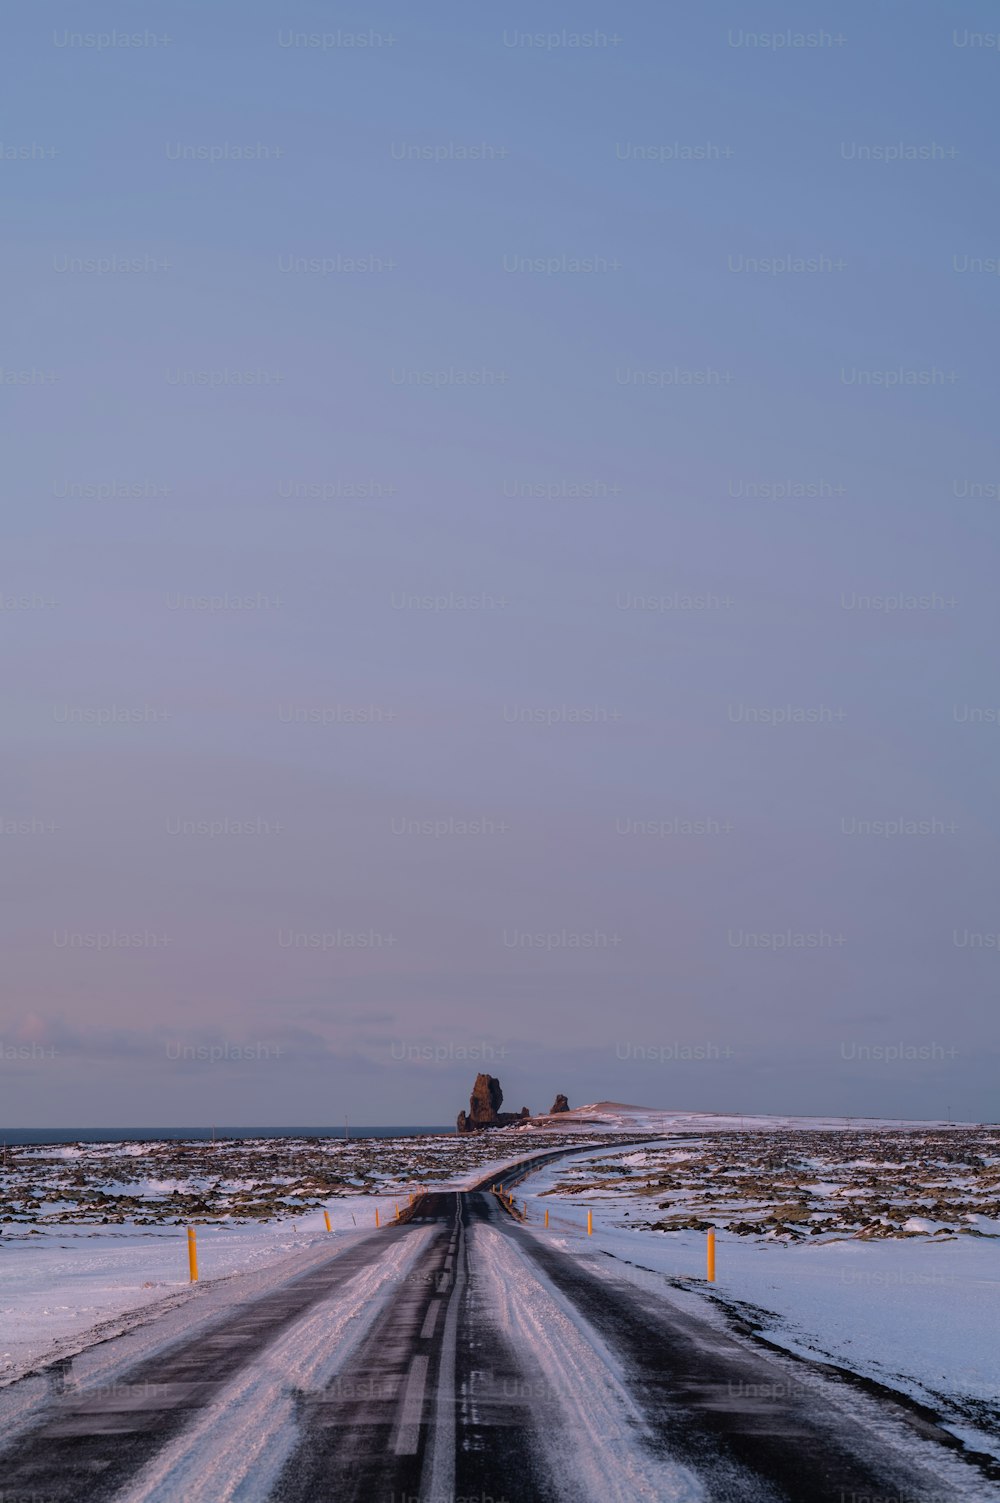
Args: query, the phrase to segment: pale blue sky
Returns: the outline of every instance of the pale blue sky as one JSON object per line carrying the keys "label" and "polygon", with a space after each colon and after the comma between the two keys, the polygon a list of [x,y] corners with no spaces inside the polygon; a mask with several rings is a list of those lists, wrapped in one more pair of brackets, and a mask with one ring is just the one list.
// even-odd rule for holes
{"label": "pale blue sky", "polygon": [[[464,1105],[482,1047],[513,1108],[608,1097],[667,1107],[995,1118],[1000,947],[997,901],[997,552],[998,50],[993,6],[913,3],[507,6],[120,2],[41,4],[5,16],[1,140],[4,199],[4,680],[2,1112],[10,1125],[442,1121]],[[854,821],[924,821],[928,833],[856,834]],[[809,31],[820,46],[772,45]]]}

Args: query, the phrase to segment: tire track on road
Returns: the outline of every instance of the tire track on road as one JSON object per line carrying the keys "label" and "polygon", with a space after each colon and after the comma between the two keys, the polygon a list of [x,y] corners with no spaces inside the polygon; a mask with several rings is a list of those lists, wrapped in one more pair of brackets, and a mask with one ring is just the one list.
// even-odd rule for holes
{"label": "tire track on road", "polygon": [[118,1498],[123,1503],[216,1503],[245,1496],[249,1478],[253,1497],[264,1497],[271,1490],[297,1440],[297,1415],[305,1391],[327,1381],[347,1360],[419,1256],[429,1232],[416,1230],[409,1238],[399,1240],[329,1300],[323,1300],[224,1387],[213,1402],[157,1454]]}
{"label": "tire track on road", "polygon": [[327,1261],[258,1298],[237,1304],[210,1328],[136,1364],[108,1389],[70,1394],[56,1401],[41,1422],[0,1455],[0,1470],[7,1495],[45,1498],[47,1503],[100,1503],[110,1498],[201,1410],[214,1401],[223,1386],[318,1304],[342,1291],[406,1234],[409,1228],[390,1227],[332,1255]]}
{"label": "tire track on road", "polygon": [[[246,1406],[257,1390],[265,1367],[278,1410],[286,1400],[288,1372],[259,1360],[266,1351],[275,1359],[287,1339],[290,1351],[337,1327],[336,1305],[321,1314],[317,1307],[349,1295],[352,1281],[367,1279],[383,1258],[421,1227],[430,1232],[445,1220],[451,1241],[430,1234],[423,1252],[414,1248],[414,1257],[429,1273],[405,1276],[388,1312],[371,1311],[383,1328],[369,1367],[379,1389],[354,1397],[356,1410],[373,1418],[380,1402],[395,1417],[417,1342],[428,1360],[415,1368],[406,1427],[397,1436],[396,1471],[418,1483],[426,1458],[433,1457],[432,1474],[440,1481],[455,1473],[455,1387],[461,1380],[462,1353],[469,1345],[468,1321],[458,1319],[465,1309],[468,1268],[454,1192],[429,1192],[420,1197],[396,1223],[318,1259],[277,1286],[215,1312],[138,1361],[114,1356],[114,1340],[99,1368],[107,1381],[57,1394],[36,1420],[9,1439],[0,1459],[5,1497],[42,1498],[48,1503],[106,1503],[134,1483],[143,1497],[157,1497],[158,1478],[197,1450],[216,1423],[215,1404]],[[216,1452],[231,1456],[232,1476],[213,1466],[214,1503],[245,1474],[244,1458],[216,1431]],[[548,1151],[509,1166],[509,1172],[523,1174],[528,1167],[594,1147],[585,1145]],[[298,1415],[305,1434],[322,1408],[313,1395],[299,1396]],[[328,1418],[342,1416],[346,1389],[341,1387],[338,1404],[327,1405]],[[432,1395],[440,1418],[433,1435],[426,1424]],[[394,1353],[399,1373],[384,1373],[385,1357]],[[176,1450],[164,1465],[163,1449],[176,1443]],[[534,1503],[543,1494],[528,1491],[522,1495]],[[419,1334],[410,1318],[420,1309]],[[451,1439],[435,1446],[438,1431]],[[344,1487],[354,1486],[354,1474],[345,1476]],[[94,1366],[89,1347],[80,1356]]]}

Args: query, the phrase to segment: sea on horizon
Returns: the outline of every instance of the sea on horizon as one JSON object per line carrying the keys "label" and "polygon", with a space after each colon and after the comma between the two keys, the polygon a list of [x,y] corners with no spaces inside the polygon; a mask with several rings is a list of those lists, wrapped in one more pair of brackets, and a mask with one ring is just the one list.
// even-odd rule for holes
{"label": "sea on horizon", "polygon": [[243,1127],[221,1126],[202,1128],[0,1128],[0,1143],[11,1146],[52,1145],[80,1143],[112,1143],[121,1142],[241,1140],[263,1138],[383,1138],[427,1135],[454,1134],[454,1125],[408,1125],[372,1126],[359,1124],[346,1127],[294,1126]]}

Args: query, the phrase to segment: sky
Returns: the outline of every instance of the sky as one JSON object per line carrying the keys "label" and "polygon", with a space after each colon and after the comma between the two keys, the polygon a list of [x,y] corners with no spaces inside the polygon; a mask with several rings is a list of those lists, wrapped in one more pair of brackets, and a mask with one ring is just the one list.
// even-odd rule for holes
{"label": "sky", "polygon": [[998,31],[989,3],[703,4],[323,4],[302,0],[41,0],[5,13],[0,154],[5,224],[2,374],[3,499],[0,1116],[10,1126],[450,1123],[481,1070],[497,1075],[512,1110],[611,1099],[664,1108],[996,1120],[1000,974],[997,611]]}

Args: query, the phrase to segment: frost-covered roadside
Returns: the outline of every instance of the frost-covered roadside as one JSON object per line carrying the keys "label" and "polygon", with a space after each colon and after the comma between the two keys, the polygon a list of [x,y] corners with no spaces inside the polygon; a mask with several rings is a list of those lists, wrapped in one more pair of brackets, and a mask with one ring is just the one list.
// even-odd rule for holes
{"label": "frost-covered roadside", "polygon": [[[0,1386],[87,1343],[89,1333],[100,1327],[102,1337],[114,1332],[115,1321],[189,1291],[186,1230],[174,1226],[137,1227],[68,1225],[38,1229],[7,1226],[0,1247]],[[309,1249],[331,1252],[348,1237],[373,1231],[376,1207],[383,1221],[393,1218],[398,1195],[331,1200],[329,1208],[334,1234],[326,1234],[322,1212],[314,1210],[293,1219],[260,1224],[234,1225],[223,1223],[198,1228],[199,1275],[203,1286],[210,1281],[281,1263]]]}
{"label": "frost-covered roadside", "polygon": [[[183,1299],[189,1291],[186,1231],[182,1225],[54,1223],[7,1222],[0,1246],[0,1389],[26,1373],[87,1345],[93,1333],[104,1338],[133,1321],[144,1309]],[[325,1201],[334,1235],[326,1233],[322,1207],[298,1212],[283,1206],[281,1219],[239,1222],[225,1215],[196,1226],[201,1289],[210,1281],[276,1265],[314,1248],[321,1254],[351,1237],[374,1230],[376,1210],[383,1225],[407,1202],[412,1183],[435,1188],[466,1188],[523,1157],[534,1157],[555,1145],[546,1137],[545,1148],[527,1148],[524,1134],[505,1131],[475,1142],[475,1154],[451,1151],[451,1140],[413,1141],[411,1158],[423,1173],[419,1181],[389,1182],[386,1193],[342,1194]],[[276,1142],[276,1155],[287,1158],[287,1144]],[[95,1145],[99,1158],[113,1157],[102,1145]],[[69,1160],[88,1159],[89,1145]],[[115,1160],[121,1157],[119,1145],[113,1145]]]}
{"label": "frost-covered roadside", "polygon": [[[797,1355],[828,1360],[914,1398],[940,1413],[948,1428],[971,1447],[1000,1456],[1000,1352],[995,1315],[1000,1288],[1000,1242],[991,1236],[937,1238],[930,1222],[925,1234],[873,1241],[847,1236],[794,1242],[777,1237],[740,1236],[721,1230],[716,1233],[717,1277],[714,1287],[705,1282],[706,1235],[699,1230],[656,1231],[629,1226],[649,1215],[649,1199],[618,1183],[613,1192],[593,1185],[559,1194],[545,1194],[568,1179],[565,1166],[553,1165],[529,1176],[515,1191],[516,1199],[527,1202],[529,1223],[539,1229],[546,1209],[550,1215],[549,1239],[569,1252],[599,1250],[615,1259],[615,1273],[657,1290],[666,1298],[722,1323],[728,1307],[774,1343]],[[587,1165],[598,1169],[623,1156],[603,1149],[598,1155],[573,1160],[573,1171],[585,1181]],[[679,1156],[692,1151],[691,1137],[673,1143]],[[587,1210],[593,1214],[594,1236],[586,1235]]]}

